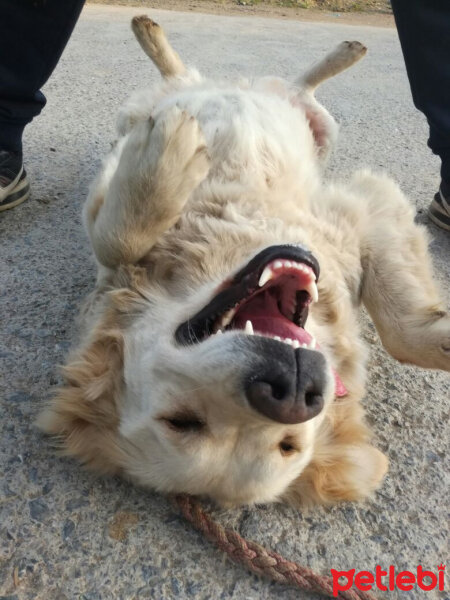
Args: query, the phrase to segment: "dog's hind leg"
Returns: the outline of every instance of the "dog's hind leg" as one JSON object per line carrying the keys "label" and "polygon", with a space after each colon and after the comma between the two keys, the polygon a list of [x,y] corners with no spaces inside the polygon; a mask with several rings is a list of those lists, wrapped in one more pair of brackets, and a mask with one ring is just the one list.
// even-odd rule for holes
{"label": "dog's hind leg", "polygon": [[414,223],[414,211],[395,183],[384,176],[375,176],[368,173],[362,173],[354,177],[351,188],[359,196],[357,210],[363,211],[365,223],[360,241],[363,276],[361,284],[362,299],[372,318],[385,348],[397,360],[427,368],[434,368],[450,371],[450,315],[446,312],[433,279],[431,261],[428,251],[428,240],[423,228]]}
{"label": "dog's hind leg", "polygon": [[322,82],[348,68],[365,55],[366,49],[360,42],[343,42],[322,60],[314,65],[302,76],[294,82],[290,99],[292,104],[303,109],[308,120],[317,146],[319,159],[324,162],[335,143],[338,131],[337,123],[327,110],[318,102],[314,95],[314,91]]}
{"label": "dog's hind leg", "polygon": [[136,124],[128,135],[122,140],[107,161],[92,190],[84,209],[84,218],[96,256],[101,264],[113,268],[121,264],[132,264],[138,262],[152,248],[159,236],[177,221],[184,206],[193,191],[207,175],[209,168],[209,159],[204,138],[196,120],[175,106],[161,114],[156,121],[149,119]]}
{"label": "dog's hind leg", "polygon": [[186,70],[185,66],[178,55],[169,43],[162,28],[148,17],[144,15],[132,18],[132,29],[139,43],[144,51],[152,60],[157,67],[164,78],[168,78],[184,74]]}
{"label": "dog's hind leg", "polygon": [[302,90],[312,93],[321,83],[350,67],[362,58],[366,54],[367,49],[364,45],[357,41],[348,42],[344,41],[328,54],[320,61],[314,65],[302,76],[296,80],[295,86]]}

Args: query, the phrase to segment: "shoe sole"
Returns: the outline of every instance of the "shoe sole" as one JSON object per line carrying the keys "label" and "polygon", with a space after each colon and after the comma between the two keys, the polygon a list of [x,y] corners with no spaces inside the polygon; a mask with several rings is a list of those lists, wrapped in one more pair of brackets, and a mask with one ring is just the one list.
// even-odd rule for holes
{"label": "shoe sole", "polygon": [[0,212],[7,210],[16,206],[22,203],[27,200],[30,194],[30,184],[26,175],[14,188],[11,192],[0,205]]}
{"label": "shoe sole", "polygon": [[437,192],[428,210],[428,215],[432,222],[440,228],[445,230],[450,231],[450,215],[447,211],[443,204],[442,199],[439,192]]}

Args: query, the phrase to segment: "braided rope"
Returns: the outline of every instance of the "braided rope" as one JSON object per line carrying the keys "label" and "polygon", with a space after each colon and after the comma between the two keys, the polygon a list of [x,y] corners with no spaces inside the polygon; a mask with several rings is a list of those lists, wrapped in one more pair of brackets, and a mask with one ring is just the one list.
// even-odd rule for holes
{"label": "braided rope", "polygon": [[339,591],[337,596],[333,595],[332,577],[318,575],[309,568],[287,560],[272,550],[267,550],[258,543],[244,539],[236,532],[231,529],[225,528],[213,520],[202,508],[197,499],[187,495],[178,495],[173,498],[175,503],[183,515],[192,525],[229,556],[233,562],[243,564],[251,571],[259,576],[268,578],[280,583],[297,587],[302,590],[321,594],[341,600],[377,600],[372,594],[357,590]]}

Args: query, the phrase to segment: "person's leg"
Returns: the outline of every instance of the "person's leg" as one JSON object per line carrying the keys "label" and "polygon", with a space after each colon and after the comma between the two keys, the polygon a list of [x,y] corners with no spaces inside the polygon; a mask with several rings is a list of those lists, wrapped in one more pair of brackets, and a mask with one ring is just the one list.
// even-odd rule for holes
{"label": "person's leg", "polygon": [[46,102],[44,95],[39,91],[50,76],[56,65],[72,32],[84,4],[84,0],[0,0],[0,192],[0,210],[16,205],[28,197],[29,187],[22,165],[22,137],[25,126],[40,113]]}
{"label": "person's leg", "polygon": [[430,217],[442,227],[450,229],[450,2],[446,0],[391,0],[415,106],[424,113],[429,123],[430,133],[428,144],[432,151],[441,158],[441,187],[430,208]]}

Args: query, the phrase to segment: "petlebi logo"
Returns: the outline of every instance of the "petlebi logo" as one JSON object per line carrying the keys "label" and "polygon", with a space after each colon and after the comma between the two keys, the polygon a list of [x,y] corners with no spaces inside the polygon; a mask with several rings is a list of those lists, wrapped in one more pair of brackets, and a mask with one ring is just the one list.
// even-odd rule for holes
{"label": "petlebi logo", "polygon": [[428,592],[434,590],[445,591],[445,565],[441,564],[437,568],[437,572],[424,569],[420,564],[415,571],[397,571],[395,567],[391,565],[384,571],[381,566],[377,565],[375,569],[375,573],[368,571],[362,571],[356,572],[355,568],[347,571],[339,571],[331,568],[331,573],[333,581],[333,594],[336,598],[339,592],[348,590],[354,587],[361,591],[369,591],[376,589],[383,591],[392,591],[396,590],[409,591],[415,588]]}

